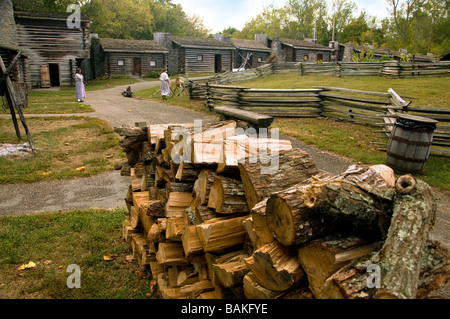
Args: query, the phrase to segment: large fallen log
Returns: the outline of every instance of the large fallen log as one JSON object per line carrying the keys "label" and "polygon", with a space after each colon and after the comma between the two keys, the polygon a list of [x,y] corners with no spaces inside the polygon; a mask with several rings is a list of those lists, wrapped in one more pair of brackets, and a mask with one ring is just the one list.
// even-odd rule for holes
{"label": "large fallen log", "polygon": [[269,229],[273,232],[275,238],[283,244],[287,246],[295,244],[302,244],[319,237],[326,236],[336,231],[336,227],[360,228],[366,233],[373,233],[375,237],[379,232],[384,233],[387,223],[382,221],[389,219],[390,215],[389,207],[386,203],[390,203],[393,195],[393,170],[384,165],[375,168],[361,165],[356,165],[350,167],[345,173],[335,176],[324,176],[320,178],[314,177],[300,184],[271,195],[267,202],[266,212]]}
{"label": "large fallen log", "polygon": [[426,242],[428,235],[434,224],[436,209],[436,201],[430,187],[422,181],[416,181],[411,175],[400,177],[397,181],[392,220],[387,237],[381,250],[366,257],[357,260],[351,264],[344,267],[328,279],[322,293],[322,298],[387,298],[412,299],[416,298],[418,288],[421,269],[426,249]]}

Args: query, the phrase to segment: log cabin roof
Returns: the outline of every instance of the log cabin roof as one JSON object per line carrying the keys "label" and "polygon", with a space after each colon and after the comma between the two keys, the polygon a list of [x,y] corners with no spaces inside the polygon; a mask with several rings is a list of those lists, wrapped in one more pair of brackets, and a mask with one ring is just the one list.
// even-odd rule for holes
{"label": "log cabin roof", "polygon": [[156,42],[152,40],[136,40],[120,39],[104,38],[100,38],[99,40],[102,47],[106,52],[145,52],[164,53],[168,53],[168,50]]}
{"label": "log cabin roof", "polygon": [[270,48],[265,46],[261,43],[255,40],[235,39],[231,39],[231,41],[232,45],[239,49],[244,50],[264,51],[270,52],[271,50]]}
{"label": "log cabin roof", "polygon": [[182,47],[201,48],[207,48],[234,49],[234,47],[230,44],[211,38],[202,38],[182,36],[172,36],[172,41]]}
{"label": "log cabin roof", "polygon": [[[365,51],[363,52],[368,52],[369,50],[373,50],[375,58],[376,57],[380,57],[385,55],[388,56],[392,57],[401,58],[402,56],[402,52],[388,49],[389,48],[374,48],[373,46],[361,45],[354,45],[354,51],[360,52]],[[419,54],[414,54],[414,57],[416,61],[425,62],[435,62],[439,60],[435,57]]]}
{"label": "log cabin roof", "polygon": [[13,12],[13,8],[11,2],[2,0],[0,3],[0,48],[9,50],[18,51],[18,47],[17,34],[15,22]]}
{"label": "log cabin roof", "polygon": [[290,39],[284,38],[280,38],[280,42],[286,45],[296,48],[307,48],[325,50],[333,50],[323,45],[308,41],[304,40]]}

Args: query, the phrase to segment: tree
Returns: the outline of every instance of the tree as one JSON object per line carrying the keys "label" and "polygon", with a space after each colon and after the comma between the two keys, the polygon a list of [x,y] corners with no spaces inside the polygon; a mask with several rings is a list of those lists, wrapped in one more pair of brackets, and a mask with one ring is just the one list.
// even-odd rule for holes
{"label": "tree", "polygon": [[34,1],[26,0],[12,0],[13,7],[16,11],[39,12],[66,12],[67,8],[70,4],[78,4],[80,1],[72,0],[32,0]]}
{"label": "tree", "polygon": [[343,27],[342,34],[339,40],[343,43],[350,42],[357,44],[363,44],[363,36],[366,35],[365,43],[367,40],[367,34],[370,30],[367,21],[367,14],[363,10],[358,18],[352,18],[349,24],[348,24]]}
{"label": "tree", "polygon": [[357,6],[352,2],[345,0],[333,0],[332,5],[332,14],[328,17],[330,25],[334,26],[334,40],[342,42],[341,38],[343,35],[343,31],[346,25],[351,21],[353,16],[353,12],[357,9]]}

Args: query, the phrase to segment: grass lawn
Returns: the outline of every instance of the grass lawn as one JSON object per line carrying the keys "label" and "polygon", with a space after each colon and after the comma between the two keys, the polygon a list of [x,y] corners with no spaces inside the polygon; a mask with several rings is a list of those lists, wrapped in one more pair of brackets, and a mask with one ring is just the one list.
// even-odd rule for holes
{"label": "grass lawn", "polygon": [[[96,118],[78,117],[69,117],[27,118],[27,123],[32,134],[33,141],[37,148],[37,154],[24,157],[11,156],[7,157],[0,157],[0,183],[15,183],[36,182],[44,180],[65,179],[90,176],[103,172],[113,170],[115,162],[123,160],[125,156],[119,144],[119,138],[107,122]],[[11,119],[0,119],[0,142],[5,143],[17,144],[17,139]],[[22,127],[21,131],[24,136],[22,143],[27,140]],[[76,170],[83,167],[86,169]]]}
{"label": "grass lawn", "polygon": [[[124,209],[114,210],[88,210],[52,213],[44,213],[24,216],[0,218],[0,288],[0,298],[29,299],[146,299],[150,290],[149,274],[139,270],[136,262],[130,260],[132,253],[130,245],[122,240],[122,223],[126,218]],[[81,269],[80,289],[68,289],[67,280],[72,273],[67,271],[67,266],[77,264]],[[23,270],[17,268],[31,261],[37,266]],[[104,260],[107,254],[113,255],[112,260]]]}
{"label": "grass lawn", "polygon": [[[75,91],[73,87],[61,87],[56,90],[30,90],[28,97],[28,106],[22,110],[24,114],[60,114],[85,113],[94,112],[94,110],[88,105],[81,103],[77,103],[75,99]],[[115,78],[117,79],[99,80],[92,80],[87,82],[85,87],[87,92],[93,92],[99,90],[116,87],[116,86],[136,83],[139,80],[124,78]],[[6,113],[10,113],[8,108],[3,105],[3,101],[0,100],[0,112]]]}

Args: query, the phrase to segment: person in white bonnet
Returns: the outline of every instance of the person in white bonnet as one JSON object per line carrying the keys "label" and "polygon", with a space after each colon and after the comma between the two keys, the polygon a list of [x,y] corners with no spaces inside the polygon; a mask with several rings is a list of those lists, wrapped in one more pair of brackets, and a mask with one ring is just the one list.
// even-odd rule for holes
{"label": "person in white bonnet", "polygon": [[168,98],[166,97],[170,95],[170,79],[167,73],[167,69],[165,67],[161,72],[160,79],[161,83],[160,87],[161,95],[163,100],[165,100]]}

